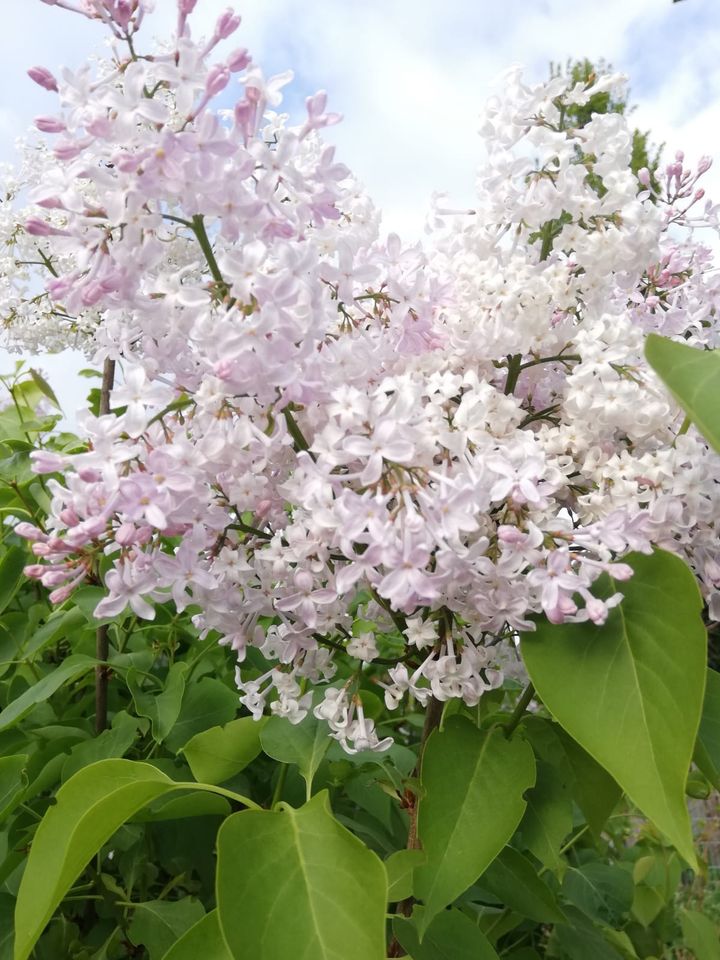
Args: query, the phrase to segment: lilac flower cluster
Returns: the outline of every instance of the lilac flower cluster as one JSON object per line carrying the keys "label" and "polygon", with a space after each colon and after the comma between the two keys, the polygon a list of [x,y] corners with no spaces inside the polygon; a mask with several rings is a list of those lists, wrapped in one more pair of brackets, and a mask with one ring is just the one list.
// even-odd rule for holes
{"label": "lilac flower cluster", "polygon": [[[405,698],[477,701],[514,665],[516,633],[533,629],[533,614],[557,622],[604,621],[622,592],[603,599],[592,588],[603,572],[622,582],[633,573],[622,556],[658,545],[682,554],[696,570],[714,618],[720,618],[719,459],[684,420],[643,359],[643,335],[651,329],[704,346],[717,347],[720,288],[710,251],[694,237],[699,225],[717,228],[717,211],[695,186],[709,161],[690,171],[679,153],[657,191],[648,171],[630,172],[631,132],[621,114],[597,115],[579,130],[563,122],[568,108],[623,83],[613,75],[582,86],[561,77],[532,88],[516,70],[486,110],[482,130],[488,150],[472,210],[451,213],[437,199],[424,245],[381,236],[375,207],[317,131],[338,120],[321,93],[308,99],[306,120],[296,127],[276,111],[288,74],[267,79],[245,49],[218,52],[241,21],[227,10],[208,39],[191,36],[192,0],[179,0],[177,34],[153,55],[140,53],[137,35],[147,3],[142,0],[85,0],[76,11],[105,21],[115,37],[111,60],[57,77],[38,67],[30,75],[59,99],[58,110],[35,124],[55,145],[32,151],[35,181],[21,225],[3,210],[8,259],[39,264],[45,291],[38,297],[32,278],[0,288],[11,335],[21,343],[24,330],[68,329],[96,358],[121,364],[124,379],[112,392],[113,414],[81,417],[87,448],[75,454],[36,453],[35,470],[51,474],[52,510],[46,530],[19,524],[39,562],[28,568],[62,602],[110,557],[98,618],[131,611],[152,620],[155,602],[196,607],[195,625],[235,651],[241,701],[258,718],[266,708],[296,724],[312,709],[347,750],[385,749],[350,682],[333,681],[338,651],[357,660],[356,678],[371,662],[388,668],[380,681],[390,710]],[[248,646],[256,646],[273,666],[261,677],[243,667]],[[237,90],[233,108],[219,109],[217,97]]]}

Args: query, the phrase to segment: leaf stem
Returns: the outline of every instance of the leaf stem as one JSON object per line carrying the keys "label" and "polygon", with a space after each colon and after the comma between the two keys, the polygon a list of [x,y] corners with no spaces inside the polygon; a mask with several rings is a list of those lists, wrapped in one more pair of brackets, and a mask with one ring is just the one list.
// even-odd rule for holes
{"label": "leaf stem", "polygon": [[530,682],[521,695],[509,720],[504,726],[506,738],[509,738],[518,726],[535,694],[535,689],[533,684]]}
{"label": "leaf stem", "polygon": [[[440,726],[444,708],[444,703],[431,696],[426,708],[425,721],[421,737],[417,764],[412,777],[417,778],[421,774],[422,761],[427,742],[431,734]],[[410,810],[410,824],[406,849],[413,850],[423,849],[418,836],[418,799],[415,795]],[[410,896],[398,904],[398,912],[408,918],[411,914],[415,901],[414,897]],[[396,937],[394,935],[388,950],[388,957],[398,957],[403,956],[402,949]]]}
{"label": "leaf stem", "polygon": [[277,781],[273,793],[271,801],[271,809],[274,809],[282,799],[282,795],[287,777],[289,768],[289,764],[285,763],[281,763],[280,769]]}
{"label": "leaf stem", "polygon": [[[97,736],[108,728],[108,690],[110,670],[103,662],[95,667],[95,732]],[[98,413],[101,417],[110,413],[110,395],[114,385],[115,377],[115,361],[108,358],[104,360]],[[109,657],[109,624],[102,624],[96,630],[96,660],[106,662]]]}
{"label": "leaf stem", "polygon": [[198,214],[193,216],[191,225],[208,264],[212,277],[221,288],[224,295],[228,290],[228,286],[221,273],[204,224],[204,219],[202,215]]}
{"label": "leaf stem", "polygon": [[504,389],[504,394],[509,395],[513,393],[517,383],[520,374],[522,370],[522,354],[516,354],[507,356],[508,363],[506,383]]}
{"label": "leaf stem", "polygon": [[294,417],[290,407],[286,406],[283,410],[283,414],[286,422],[287,428],[298,450],[307,451],[314,461],[316,458],[310,450],[309,445]]}

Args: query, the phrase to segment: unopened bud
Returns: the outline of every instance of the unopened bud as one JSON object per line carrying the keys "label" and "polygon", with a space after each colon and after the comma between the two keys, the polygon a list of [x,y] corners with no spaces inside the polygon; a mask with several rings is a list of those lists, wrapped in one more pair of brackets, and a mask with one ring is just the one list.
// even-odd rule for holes
{"label": "unopened bud", "polygon": [[227,8],[220,16],[215,26],[214,36],[220,39],[225,39],[235,32],[239,26],[241,21],[241,17],[235,13],[232,8]]}
{"label": "unopened bud", "polygon": [[699,175],[703,174],[709,170],[713,163],[713,158],[709,156],[705,155],[700,158],[698,165],[698,173]]}
{"label": "unopened bud", "polygon": [[52,591],[49,595],[49,599],[52,604],[58,604],[63,602],[68,599],[72,592],[74,586],[64,586]]}
{"label": "unopened bud", "polygon": [[58,88],[57,82],[53,74],[45,68],[40,66],[31,67],[27,72],[29,77],[35,82],[47,90],[57,92]]}
{"label": "unopened bud", "polygon": [[47,535],[34,525],[23,520],[14,527],[14,532],[19,536],[30,541],[43,541],[47,539]]}
{"label": "unopened bud", "polygon": [[33,236],[48,236],[57,235],[61,232],[46,222],[38,218],[31,218],[26,221],[24,226],[27,233]]}
{"label": "unopened bud", "polygon": [[230,77],[230,71],[226,66],[218,64],[212,67],[208,73],[206,81],[206,92],[207,96],[212,97],[221,92],[228,84]]}
{"label": "unopened bud", "polygon": [[227,68],[232,72],[237,72],[246,68],[251,61],[247,48],[239,48],[230,54],[227,60]]}
{"label": "unopened bud", "polygon": [[57,118],[42,116],[35,118],[34,123],[37,129],[45,133],[58,133],[63,132],[66,128],[65,124]]}

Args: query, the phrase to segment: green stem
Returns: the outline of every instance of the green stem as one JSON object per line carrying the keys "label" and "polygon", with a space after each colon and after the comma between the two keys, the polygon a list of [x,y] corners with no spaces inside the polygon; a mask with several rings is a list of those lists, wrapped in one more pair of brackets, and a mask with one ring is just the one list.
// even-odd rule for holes
{"label": "green stem", "polygon": [[517,727],[522,719],[527,708],[535,695],[535,689],[532,683],[529,683],[519,699],[509,720],[504,726],[506,737],[509,738]]}
{"label": "green stem", "polygon": [[[444,704],[431,696],[426,708],[425,721],[421,738],[417,764],[413,773],[413,777],[418,778],[421,772],[423,755],[429,738],[433,731],[439,727],[443,716]],[[423,849],[417,832],[418,820],[418,798],[415,796],[410,812],[410,824],[406,848],[410,850]],[[411,916],[415,900],[414,896],[410,896],[398,904],[398,914],[407,917]],[[404,956],[404,952],[397,939],[394,935],[388,947],[388,957],[392,958]]]}
{"label": "green stem", "polygon": [[540,262],[545,261],[549,256],[552,249],[554,237],[553,234],[553,224],[551,220],[542,227],[542,242],[540,254]]}
{"label": "green stem", "polygon": [[272,534],[252,526],[241,521],[237,521],[236,523],[230,525],[228,529],[236,529],[241,531],[266,540],[272,540]]}
{"label": "green stem", "polygon": [[261,806],[245,796],[221,787],[214,785],[202,783],[193,783],[187,782],[178,785],[182,788],[189,788],[198,789],[218,794],[234,801],[250,809],[258,811],[262,810]]}
{"label": "green stem", "polygon": [[522,354],[508,355],[508,370],[506,382],[504,390],[504,395],[509,395],[513,393],[517,383],[520,374],[522,370]]}
{"label": "green stem", "polygon": [[179,223],[191,229],[195,229],[194,228],[193,222],[186,219],[165,213],[162,214],[163,219],[166,219],[174,222]]}
{"label": "green stem", "polygon": [[686,415],[677,434],[676,433],[675,439],[673,442],[673,447],[679,437],[687,433],[692,423],[691,418],[687,415]]}
{"label": "green stem", "polygon": [[[282,795],[287,777],[289,768],[289,764],[283,762],[280,767],[279,775],[274,789],[271,801],[271,809],[274,809],[282,799]],[[309,796],[305,799],[310,800]]]}
{"label": "green stem", "polygon": [[14,386],[12,387],[7,387],[9,392],[18,417],[19,421],[23,428],[23,432],[28,442],[32,444],[32,441],[28,432],[24,428],[25,421],[23,416],[22,411],[16,396]]}
{"label": "green stem", "polygon": [[490,939],[492,933],[499,924],[510,915],[512,909],[505,907],[497,916],[491,924],[484,931],[486,938]]}
{"label": "green stem", "polygon": [[375,601],[386,610],[398,630],[402,633],[406,630],[407,625],[403,617],[393,610],[388,602],[378,594],[374,587],[370,587],[370,591]]}
{"label": "green stem", "polygon": [[556,412],[559,408],[559,404],[555,404],[534,413],[529,414],[523,419],[519,425],[520,428],[523,428],[534,422],[544,419],[550,419],[550,415]]}
{"label": "green stem", "polygon": [[218,265],[204,223],[203,215],[198,215],[193,216],[191,226],[197,238],[204,255],[213,278],[224,291],[227,292],[228,287],[223,277]]}
{"label": "green stem", "polygon": [[42,260],[42,264],[46,267],[53,277],[57,278],[59,275],[57,271],[53,265],[51,260],[43,251],[38,248],[38,253]]}
{"label": "green stem", "polygon": [[[109,659],[109,624],[102,624],[96,630],[96,659],[103,662],[95,667],[95,732],[97,736],[108,728],[108,702],[109,668],[103,664]],[[115,361],[108,358],[104,361],[98,412],[101,417],[110,413],[110,395],[114,385],[115,377]]]}
{"label": "green stem", "polygon": [[578,354],[568,354],[566,355],[561,354],[553,356],[535,359],[521,364],[520,369],[524,370],[537,365],[552,362],[563,362],[570,361],[579,362],[583,358]]}
{"label": "green stem", "polygon": [[284,416],[288,430],[298,450],[302,450],[309,453],[313,460],[317,458],[310,452],[309,445],[294,417],[292,411],[289,406],[286,406],[283,411]]}

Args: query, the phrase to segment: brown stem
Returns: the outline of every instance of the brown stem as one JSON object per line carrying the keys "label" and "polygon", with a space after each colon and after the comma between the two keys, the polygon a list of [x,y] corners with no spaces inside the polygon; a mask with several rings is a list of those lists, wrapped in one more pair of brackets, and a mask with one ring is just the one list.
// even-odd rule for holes
{"label": "brown stem", "polygon": [[[95,669],[95,731],[98,735],[108,727],[108,691],[109,671],[106,665],[109,654],[109,646],[108,625],[104,624],[98,627],[96,634],[96,658],[99,662]],[[110,393],[114,386],[115,372],[115,361],[106,358],[104,363],[100,394],[99,415],[102,416],[110,413]]]}
{"label": "brown stem", "polygon": [[[443,710],[443,703],[431,696],[426,709],[425,720],[421,738],[417,764],[413,774],[416,779],[420,776],[423,756],[427,741],[431,733],[440,726]],[[411,809],[411,817],[407,845],[407,849],[422,849],[417,834],[418,803],[416,799]]]}
{"label": "brown stem", "polygon": [[[431,697],[426,708],[425,720],[421,738],[417,764],[413,774],[413,778],[418,778],[421,772],[422,762],[426,744],[432,732],[439,727],[442,717],[444,706],[443,702]],[[413,797],[412,804],[410,808],[410,824],[406,849],[416,850],[421,849],[421,843],[418,836],[418,797]],[[403,949],[394,935],[388,950],[388,958],[400,957],[404,955]],[[411,896],[402,901],[398,905],[401,914],[407,917],[411,915],[415,899]]]}

